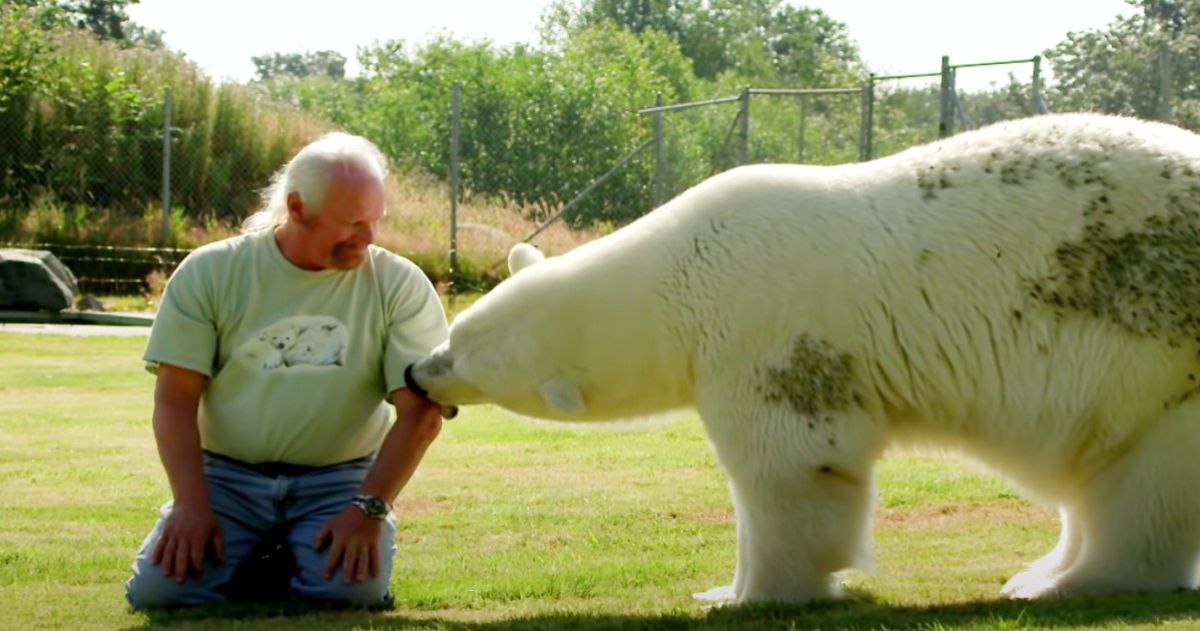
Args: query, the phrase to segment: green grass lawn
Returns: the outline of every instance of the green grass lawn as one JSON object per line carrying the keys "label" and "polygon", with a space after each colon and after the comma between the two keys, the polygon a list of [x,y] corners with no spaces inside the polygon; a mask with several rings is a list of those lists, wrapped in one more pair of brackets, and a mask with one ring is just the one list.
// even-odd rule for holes
{"label": "green grass lawn", "polygon": [[649,427],[586,429],[524,422],[493,408],[470,408],[448,425],[399,502],[398,556],[392,585],[398,606],[385,612],[321,611],[292,604],[226,607],[151,616],[128,611],[122,588],[133,555],[168,493],[149,427],[152,380],[138,360],[144,339],[0,334],[0,618],[0,628],[108,628],[349,629],[432,628],[459,629],[746,628],[959,629],[1200,627],[1200,594],[1185,593],[1029,604],[999,600],[998,589],[1009,576],[1051,547],[1058,530],[1052,513],[1019,500],[1004,483],[947,460],[892,455],[881,464],[874,570],[846,574],[851,597],[838,603],[791,608],[756,607],[707,610],[689,594],[731,581],[734,561],[734,519],[724,481],[696,418]]}

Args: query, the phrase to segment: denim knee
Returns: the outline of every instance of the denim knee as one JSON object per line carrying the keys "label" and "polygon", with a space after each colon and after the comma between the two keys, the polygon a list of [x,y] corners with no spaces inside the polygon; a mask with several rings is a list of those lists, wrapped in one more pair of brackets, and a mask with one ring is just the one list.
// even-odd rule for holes
{"label": "denim knee", "polygon": [[328,581],[324,581],[316,585],[297,586],[295,591],[304,598],[322,601],[332,604],[338,604],[361,607],[385,606],[391,603],[392,598],[389,589],[389,582],[388,577],[381,575],[361,582],[346,584],[339,575]]}
{"label": "denim knee", "polygon": [[201,605],[223,601],[224,597],[219,593],[191,579],[181,584],[175,582],[174,577],[162,575],[156,568],[136,573],[126,582],[126,600],[134,610],[158,609],[182,606]]}

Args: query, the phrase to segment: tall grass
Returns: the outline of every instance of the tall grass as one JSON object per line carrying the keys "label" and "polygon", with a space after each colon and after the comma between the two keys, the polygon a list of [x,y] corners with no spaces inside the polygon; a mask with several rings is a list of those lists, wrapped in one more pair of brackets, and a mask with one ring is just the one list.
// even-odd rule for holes
{"label": "tall grass", "polygon": [[[0,242],[19,244],[76,244],[138,246],[160,243],[161,209],[148,204],[140,215],[76,204],[68,205],[39,198],[23,209],[0,209]],[[451,277],[449,250],[451,246],[450,199],[446,185],[425,172],[415,171],[392,174],[387,181],[388,211],[376,243],[413,261],[446,290]],[[507,275],[505,264],[508,249],[534,232],[540,225],[512,206],[483,196],[467,196],[457,205],[457,289],[487,289]],[[194,217],[185,214],[177,207],[170,220],[170,243],[180,248],[192,248],[239,233],[237,225],[210,216]],[[604,225],[590,230],[574,230],[560,221],[547,228],[532,242],[550,256],[563,253],[608,231]]]}
{"label": "tall grass", "polygon": [[10,211],[35,206],[82,206],[128,218],[139,218],[147,206],[158,205],[162,188],[164,93],[169,88],[173,94],[171,117],[171,191],[173,203],[195,221],[207,218],[230,220],[245,213],[255,203],[255,192],[290,154],[330,126],[290,107],[268,101],[259,91],[235,84],[216,84],[180,55],[136,47],[124,48],[98,40],[83,32],[65,29],[16,28],[23,23],[8,16],[10,28],[1,38],[38,37],[44,41],[24,53],[35,71],[23,80],[6,83],[0,115],[0,206]]}
{"label": "tall grass", "polygon": [[[376,243],[416,262],[432,279],[443,283],[450,280],[449,255],[451,236],[449,193],[444,183],[422,170],[392,174],[388,186],[388,213]],[[458,267],[455,276],[459,288],[484,289],[508,274],[505,265],[508,248],[529,236],[540,226],[518,207],[481,195],[467,195],[457,207],[457,236]],[[531,241],[548,255],[561,254],[606,232],[608,228],[602,225],[586,230],[575,230],[563,222],[556,222]]]}

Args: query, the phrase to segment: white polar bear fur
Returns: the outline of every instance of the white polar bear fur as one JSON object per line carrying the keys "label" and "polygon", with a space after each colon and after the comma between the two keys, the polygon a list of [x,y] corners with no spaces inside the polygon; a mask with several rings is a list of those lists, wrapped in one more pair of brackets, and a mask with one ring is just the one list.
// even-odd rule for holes
{"label": "white polar bear fur", "polygon": [[507,264],[511,274],[515,274],[525,268],[544,260],[544,254],[536,247],[527,243],[518,243],[511,248],[507,260]]}
{"label": "white polar bear fur", "polygon": [[415,366],[414,377],[441,404],[495,403],[522,414],[553,419],[615,419],[695,406],[730,482],[737,523],[737,565],[732,585],[706,594],[746,601],[804,601],[837,595],[833,573],[859,561],[867,551],[874,462],[888,444],[953,447],[991,466],[1061,512],[1063,532],[1055,549],[1008,582],[1003,592],[1022,598],[1117,591],[1195,588],[1200,551],[1200,397],[1196,397],[1200,324],[1200,138],[1174,127],[1098,115],[1058,115],[1004,123],[868,163],[834,167],[764,165],[739,168],[708,180],[619,231],[519,272],[457,317],[448,341]]}

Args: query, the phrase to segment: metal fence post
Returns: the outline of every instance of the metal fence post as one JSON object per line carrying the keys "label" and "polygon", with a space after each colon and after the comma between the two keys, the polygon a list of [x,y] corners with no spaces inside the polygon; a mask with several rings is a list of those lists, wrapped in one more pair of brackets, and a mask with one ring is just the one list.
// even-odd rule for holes
{"label": "metal fence post", "polygon": [[874,92],[875,74],[870,74],[866,83],[863,88],[863,105],[860,153],[860,161],[870,161],[873,156],[873,124],[874,102]]}
{"label": "metal fence post", "polygon": [[1032,86],[1032,103],[1033,109],[1036,114],[1045,114],[1046,112],[1042,102],[1041,87],[1041,56],[1037,55],[1032,58],[1033,67]]}
{"label": "metal fence post", "polygon": [[807,107],[808,97],[804,95],[799,96],[800,102],[799,136],[798,141],[798,150],[797,163],[804,163],[806,139]]}
{"label": "metal fence post", "polygon": [[948,56],[943,56],[941,62],[940,104],[939,127],[939,138],[945,138],[953,134],[953,105],[950,96],[953,88],[952,73]]}
{"label": "metal fence post", "polygon": [[172,89],[169,85],[164,91],[163,116],[164,120],[163,137],[162,185],[161,194],[162,216],[160,243],[165,247],[171,243],[171,190],[170,186],[171,178],[170,174],[171,152],[171,121],[173,105]]}
{"label": "metal fence post", "polygon": [[750,116],[750,90],[748,87],[743,89],[740,97],[739,130],[739,142],[737,152],[737,164],[742,165],[746,164],[748,160],[749,116]]}
{"label": "metal fence post", "polygon": [[1156,116],[1159,121],[1169,121],[1172,116],[1171,98],[1172,84],[1172,62],[1170,50],[1166,44],[1160,44],[1157,57],[1157,93],[1158,98]]}
{"label": "metal fence post", "polygon": [[452,86],[451,118],[450,125],[450,240],[449,263],[449,294],[452,301],[457,292],[457,273],[458,269],[457,254],[457,210],[459,194],[460,111],[461,87],[460,82],[454,82]]}
{"label": "metal fence post", "polygon": [[[652,206],[657,208],[664,200],[665,176],[664,137],[664,112],[658,110],[654,115],[653,125],[654,143],[654,166],[652,192]],[[661,107],[663,103],[662,93],[658,92],[656,96],[655,107]]]}

